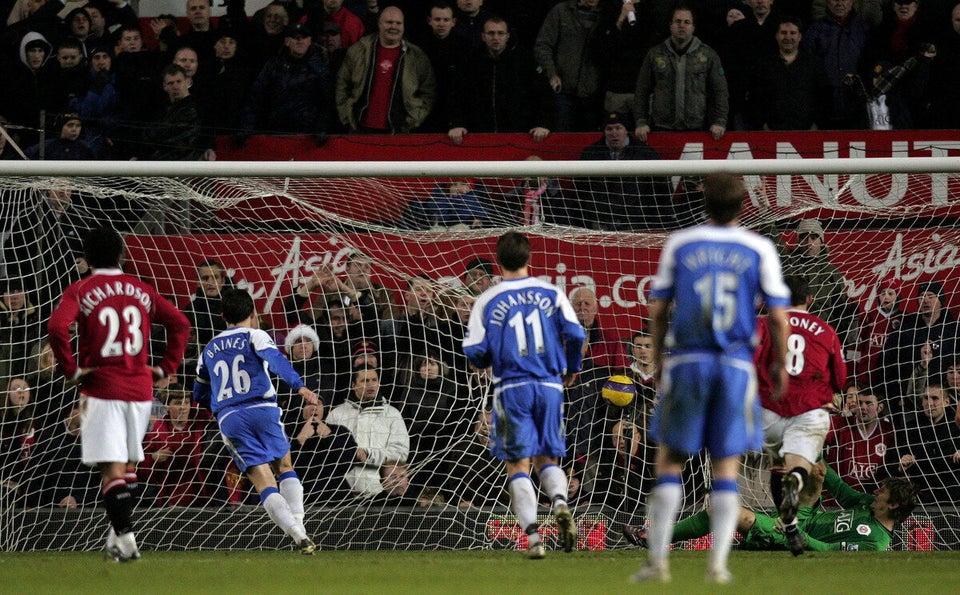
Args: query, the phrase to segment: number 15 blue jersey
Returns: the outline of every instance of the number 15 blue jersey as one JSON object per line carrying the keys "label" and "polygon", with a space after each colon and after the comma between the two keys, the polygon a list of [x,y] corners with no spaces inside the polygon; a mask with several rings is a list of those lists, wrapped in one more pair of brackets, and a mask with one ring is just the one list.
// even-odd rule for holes
{"label": "number 15 blue jersey", "polygon": [[467,335],[463,342],[464,353],[473,364],[481,368],[492,366],[494,384],[508,380],[526,379],[558,382],[563,374],[579,371],[582,359],[582,345],[585,334],[568,299],[558,288],[547,282],[531,277],[504,280],[479,296],[471,311]]}
{"label": "number 15 blue jersey", "polygon": [[788,307],[790,294],[783,281],[779,258],[773,243],[766,238],[743,228],[712,225],[703,225],[671,234],[664,247],[650,293],[651,298],[675,301],[675,306],[667,345],[680,350],[724,351],[743,348],[753,350],[756,334],[756,311],[758,300],[762,300],[770,307]]}

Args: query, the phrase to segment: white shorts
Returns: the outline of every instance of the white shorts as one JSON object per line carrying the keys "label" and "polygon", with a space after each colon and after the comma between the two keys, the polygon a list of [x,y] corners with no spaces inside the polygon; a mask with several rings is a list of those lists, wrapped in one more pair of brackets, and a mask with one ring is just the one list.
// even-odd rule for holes
{"label": "white shorts", "polygon": [[151,401],[133,402],[103,399],[81,395],[80,400],[81,422],[81,458],[83,463],[92,466],[100,463],[123,462],[139,462],[144,460],[143,441],[148,427],[153,404]]}
{"label": "white shorts", "polygon": [[823,448],[825,438],[830,428],[830,415],[826,410],[818,408],[792,417],[782,417],[776,413],[764,408],[762,412],[762,420],[764,431],[764,451],[774,457],[781,458],[787,453],[801,456],[813,465],[820,456]]}

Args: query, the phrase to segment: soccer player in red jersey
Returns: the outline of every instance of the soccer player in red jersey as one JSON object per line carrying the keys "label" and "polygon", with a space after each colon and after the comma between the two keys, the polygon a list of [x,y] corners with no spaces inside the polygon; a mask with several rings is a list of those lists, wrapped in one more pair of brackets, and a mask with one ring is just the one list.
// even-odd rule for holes
{"label": "soccer player in red jersey", "polygon": [[755,354],[755,360],[765,439],[764,449],[776,463],[783,459],[784,475],[771,471],[771,492],[778,507],[790,550],[795,556],[803,552],[804,538],[798,530],[796,519],[800,493],[810,471],[820,455],[830,424],[829,408],[833,405],[833,394],[841,392],[846,380],[846,365],[843,359],[843,348],[835,330],[823,320],[807,311],[813,299],[807,279],[800,276],[786,276],[784,280],[791,292],[791,307],[787,311],[789,329],[785,367],[789,376],[787,390],[779,400],[772,397],[772,383],[768,373],[771,358],[775,357],[766,318],[759,323],[760,342]]}
{"label": "soccer player in red jersey", "polygon": [[[107,541],[107,553],[117,561],[135,560],[140,557],[132,527],[133,498],[128,483],[136,482],[135,465],[144,459],[143,443],[152,406],[154,381],[175,373],[183,358],[189,333],[189,323],[182,313],[152,287],[137,278],[123,273],[119,266],[126,246],[120,234],[109,227],[90,230],[83,242],[85,256],[94,273],[67,287],[48,324],[49,342],[65,377],[80,386],[81,432],[81,457],[84,464],[100,467],[101,493],[111,526]],[[167,330],[167,348],[158,366],[149,365],[149,340],[152,322],[160,324]],[[80,354],[75,358],[70,342],[70,328],[75,322],[77,326]]]}

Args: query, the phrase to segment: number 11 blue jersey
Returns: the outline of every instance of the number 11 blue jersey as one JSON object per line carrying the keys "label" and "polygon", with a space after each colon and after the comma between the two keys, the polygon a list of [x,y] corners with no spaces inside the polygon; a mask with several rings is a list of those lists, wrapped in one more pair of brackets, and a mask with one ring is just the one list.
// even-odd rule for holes
{"label": "number 11 blue jersey", "polygon": [[531,277],[505,280],[480,295],[471,310],[467,335],[463,342],[464,353],[474,365],[482,368],[492,366],[494,385],[506,380],[539,380],[559,383],[563,374],[579,371],[582,358],[582,345],[585,334],[567,297],[558,288],[547,282]]}

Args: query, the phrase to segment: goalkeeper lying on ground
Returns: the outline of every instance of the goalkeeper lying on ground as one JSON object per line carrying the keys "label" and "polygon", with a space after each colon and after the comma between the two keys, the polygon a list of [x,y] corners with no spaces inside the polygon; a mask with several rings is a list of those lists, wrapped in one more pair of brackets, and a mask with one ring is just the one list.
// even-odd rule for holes
{"label": "goalkeeper lying on ground", "polygon": [[[813,469],[801,495],[798,517],[801,532],[806,540],[806,549],[816,551],[856,550],[869,551],[884,551],[889,548],[895,523],[904,521],[917,505],[917,487],[904,478],[887,478],[873,495],[858,492],[843,482],[838,475],[821,461]],[[740,545],[743,550],[788,550],[786,538],[776,526],[776,517],[742,508],[737,528],[745,536]],[[709,513],[705,510],[677,523],[671,536],[674,542],[701,537],[710,532]],[[815,509],[823,486],[845,509],[837,511]],[[646,530],[624,525],[623,536],[634,545],[646,547]]]}

